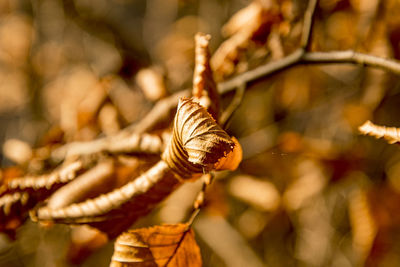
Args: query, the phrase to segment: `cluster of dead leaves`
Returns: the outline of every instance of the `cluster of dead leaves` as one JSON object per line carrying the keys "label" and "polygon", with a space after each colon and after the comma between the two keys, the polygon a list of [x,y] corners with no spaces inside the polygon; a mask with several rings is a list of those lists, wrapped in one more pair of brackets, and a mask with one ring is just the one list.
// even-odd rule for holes
{"label": "cluster of dead leaves", "polygon": [[[210,58],[208,47],[209,37],[201,33],[196,38],[196,64],[193,87],[194,100],[181,98],[173,124],[172,137],[167,128],[163,130],[165,137],[160,133],[141,133],[146,129],[120,130],[122,112],[116,108],[122,106],[116,100],[124,101],[126,87],[123,81],[116,77],[107,77],[98,82],[91,80],[87,94],[76,91],[76,78],[70,80],[72,91],[66,90],[60,115],[60,130],[58,136],[50,138],[43,143],[41,148],[32,149],[19,141],[8,141],[5,147],[5,153],[30,172],[41,172],[50,166],[63,163],[49,174],[15,177],[3,177],[0,195],[1,219],[1,230],[12,235],[28,216],[28,211],[32,220],[47,223],[87,224],[102,231],[89,233],[89,238],[82,242],[88,244],[91,250],[103,245],[109,239],[117,236],[139,218],[144,216],[179,186],[183,179],[196,177],[213,170],[236,169],[241,160],[240,144],[229,136],[217,123],[219,115],[219,98],[209,62]],[[137,230],[121,236],[116,243],[116,252],[112,265],[137,260],[145,265],[159,266],[160,262],[181,266],[187,265],[200,266],[202,261],[189,224]],[[153,101],[165,95],[165,87],[161,77],[153,70],[147,69],[139,72],[136,79],[147,97]],[[137,245],[162,246],[158,253],[151,250],[146,254],[131,250],[123,257],[119,255],[121,246],[126,238],[135,233],[141,235],[140,240],[145,239],[144,243]],[[71,251],[71,261],[76,262],[84,255],[85,247],[80,245],[81,249]],[[159,161],[150,168],[140,162],[141,158],[138,154],[147,155],[146,162],[152,162],[151,157]],[[107,137],[90,140],[101,130]],[[149,169],[131,182],[133,175],[144,171]],[[29,153],[14,153],[24,147]],[[154,244],[152,237],[159,235]],[[171,234],[175,236],[173,240],[169,240]],[[86,73],[77,71],[78,76]],[[74,247],[81,242],[76,240]],[[67,144],[60,144],[61,140]]]}
{"label": "cluster of dead leaves", "polygon": [[[95,250],[99,249],[127,228],[138,218],[143,218],[187,178],[198,178],[204,171],[236,168],[241,159],[240,144],[214,122],[220,122],[222,108],[229,101],[218,102],[217,83],[271,60],[278,60],[297,48],[305,1],[266,1],[256,0],[237,12],[222,29],[224,40],[210,59],[207,35],[198,35],[200,45],[193,49],[194,25],[205,28],[210,25],[199,17],[185,16],[172,23],[173,30],[158,42],[155,33],[166,30],[165,25],[175,11],[171,8],[161,8],[161,14],[151,9],[146,15],[145,32],[151,56],[163,63],[143,68],[144,63],[131,59],[137,40],[118,39],[118,32],[100,31],[99,35],[81,16],[94,19],[99,30],[105,25],[98,18],[105,18],[111,9],[126,19],[120,9],[107,7],[131,1],[111,1],[89,9],[85,1],[65,9],[58,1],[36,6],[35,21],[12,11],[17,7],[10,1],[0,5],[0,12],[7,15],[0,22],[0,61],[5,67],[0,70],[0,112],[17,107],[18,114],[28,106],[27,96],[38,97],[43,103],[43,113],[52,126],[34,149],[29,145],[34,138],[31,129],[44,128],[22,120],[24,141],[9,138],[3,146],[4,156],[18,165],[1,169],[0,210],[0,230],[14,237],[30,214],[50,227],[55,222],[93,225],[102,231],[84,226],[72,228],[70,245],[67,254],[70,261],[78,264]],[[206,257],[212,264],[260,266],[264,263],[286,265],[370,265],[389,264],[398,259],[396,234],[400,225],[398,215],[400,176],[397,152],[379,151],[379,144],[367,145],[355,138],[355,129],[373,114],[385,120],[397,112],[396,83],[387,74],[371,69],[345,66],[296,68],[251,86],[233,120],[231,129],[240,136],[245,158],[239,174],[220,173],[206,195],[197,193],[202,187],[201,182],[186,183],[167,200],[173,205],[161,208],[157,215],[164,221],[185,221],[195,205],[216,217],[201,217],[193,227],[206,245],[205,250],[218,256]],[[320,0],[310,48],[325,51],[335,49],[354,49],[384,57],[399,56],[399,22],[397,1],[326,1]],[[199,266],[203,263],[190,224],[179,223],[131,230],[117,237],[111,266]],[[172,127],[187,129],[171,133],[170,128],[175,112],[164,112],[153,120],[142,120],[153,105],[177,105],[178,98],[172,99],[168,94],[189,84],[194,69],[194,101],[208,108],[208,112],[186,98],[178,107],[178,117]],[[362,133],[385,139],[390,143],[399,143],[399,129],[366,123],[359,129]],[[37,37],[35,29],[47,16],[52,19],[54,28],[44,26]],[[160,1],[150,1],[147,6],[162,5]],[[165,150],[179,157],[167,157]],[[394,109],[387,113],[386,104]],[[180,7],[189,4],[179,0]],[[65,34],[61,39],[58,33],[62,30]],[[194,138],[211,143],[199,143]],[[172,136],[175,146],[168,142]],[[126,202],[127,195],[134,197]],[[149,224],[161,222],[155,219]]]}

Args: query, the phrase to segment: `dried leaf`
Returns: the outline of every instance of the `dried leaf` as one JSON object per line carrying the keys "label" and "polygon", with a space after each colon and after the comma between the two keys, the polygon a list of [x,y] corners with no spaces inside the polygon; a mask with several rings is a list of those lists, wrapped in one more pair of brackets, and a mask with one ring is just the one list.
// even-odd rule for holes
{"label": "dried leaf", "polygon": [[383,138],[387,140],[389,144],[393,144],[397,142],[400,142],[400,128],[392,127],[381,126],[373,124],[371,121],[366,121],[363,125],[359,127],[359,130],[362,134],[367,135],[373,136],[378,139],[383,137]]}
{"label": "dried leaf", "polygon": [[147,68],[139,71],[136,76],[136,81],[140,88],[143,92],[146,98],[150,100],[151,101],[155,101],[160,99],[166,95],[167,93],[164,82],[164,78],[163,77],[157,69],[153,68]]}
{"label": "dried leaf", "polygon": [[223,42],[214,54],[211,60],[211,64],[216,75],[218,81],[230,75],[234,72],[240,57],[244,49],[248,47],[249,43],[256,42],[264,43],[267,39],[273,25],[280,22],[281,19],[279,13],[273,8],[269,6],[265,6],[259,1],[253,1],[251,4],[236,13],[224,27],[222,32],[226,35],[230,35],[230,38]]}
{"label": "dried leaf", "polygon": [[259,16],[260,13],[262,9],[262,5],[258,2],[257,1],[253,1],[247,6],[241,9],[232,16],[228,22],[224,25],[222,29],[222,33],[225,37],[227,36],[231,36],[236,33],[240,31],[243,27],[245,27],[250,24],[254,23],[253,19]]}
{"label": "dried leaf", "polygon": [[233,141],[235,145],[232,151],[229,152],[226,156],[226,157],[221,158],[215,165],[215,169],[218,170],[229,170],[233,171],[237,169],[241,161],[242,161],[243,153],[241,145],[235,137],[232,137],[231,140]]}
{"label": "dried leaf", "polygon": [[212,115],[215,120],[218,120],[219,116],[219,95],[217,89],[216,84],[213,77],[213,73],[210,66],[210,59],[209,44],[210,36],[203,33],[197,33],[195,37],[195,67],[193,79],[193,89],[192,94],[195,100],[198,100],[201,105],[207,108],[208,112]]}
{"label": "dried leaf", "polygon": [[49,206],[43,207],[31,213],[32,220],[52,221],[64,223],[89,224],[107,233],[110,237],[114,237],[129,226],[136,220],[149,212],[180,185],[180,179],[192,177],[194,174],[201,173],[205,170],[212,170],[219,160],[233,150],[235,144],[226,133],[216,123],[211,116],[203,107],[189,99],[181,99],[174,123],[173,135],[167,148],[163,155],[163,159],[142,175],[124,186],[104,195],[78,203],[70,205],[60,209],[53,209]]}
{"label": "dried leaf", "polygon": [[172,192],[173,192],[180,183],[175,175],[164,161],[159,161],[153,167],[131,182],[106,194],[79,203],[75,203],[59,209],[55,209],[45,206],[31,212],[31,218],[35,221],[52,221],[57,223],[80,224],[88,224],[99,229],[107,234],[111,238],[115,237],[125,230],[135,221],[139,218],[146,215],[158,204]]}
{"label": "dried leaf", "polygon": [[106,135],[108,135],[117,134],[120,129],[120,125],[118,117],[118,112],[115,106],[114,106],[110,104],[105,104],[101,109],[98,116],[98,123],[100,127],[102,132]]}
{"label": "dried leaf", "polygon": [[45,199],[61,186],[66,183],[75,178],[77,173],[84,168],[82,162],[73,162],[47,175],[17,178],[12,179],[0,187],[0,232],[8,230],[12,230],[20,225],[24,221],[27,216],[27,212],[35,206],[36,204]]}
{"label": "dried leaf", "polygon": [[15,178],[0,187],[0,196],[18,191],[37,191],[39,194],[41,189],[41,191],[52,192],[61,185],[66,183],[75,178],[77,173],[84,168],[83,163],[79,161],[68,164],[56,170],[49,174],[38,176],[31,176],[19,178]]}
{"label": "dried leaf", "polygon": [[200,250],[196,243],[193,232],[187,224],[178,224],[174,225],[165,225],[131,230],[122,234],[115,242],[115,249],[110,266],[114,267],[121,266],[168,266],[172,267],[189,266],[193,267],[202,266]]}
{"label": "dried leaf", "polygon": [[104,193],[104,190],[106,190],[112,182],[114,168],[112,160],[108,160],[99,163],[95,166],[55,192],[48,200],[48,207],[55,209],[61,208],[76,202],[79,202],[93,195],[93,193]]}
{"label": "dried leaf", "polygon": [[355,250],[363,260],[367,257],[373,245],[374,240],[377,233],[377,226],[372,215],[371,207],[368,201],[367,193],[363,189],[358,189],[352,193],[349,200],[349,216],[352,229],[353,239],[353,246]]}
{"label": "dried leaf", "polygon": [[[201,167],[209,170],[223,157],[225,157],[234,147],[234,143],[226,132],[219,126],[205,109],[197,103],[189,99],[182,98],[179,103],[177,113],[174,121],[173,140],[167,149],[169,155],[179,156],[193,164],[201,170],[197,172],[202,172]],[[167,152],[164,152],[163,158],[169,158],[165,156]],[[182,155],[176,155],[180,153]]]}
{"label": "dried leaf", "polygon": [[22,165],[28,162],[32,157],[32,148],[27,143],[20,140],[14,139],[9,139],[4,143],[3,148],[3,152],[6,157],[20,165]]}
{"label": "dried leaf", "polygon": [[107,97],[106,89],[107,85],[107,80],[106,82],[104,78],[102,81],[98,82],[89,90],[88,90],[87,94],[83,99],[77,106],[78,124],[78,128],[82,128],[91,122],[95,117],[98,113]]}
{"label": "dried leaf", "polygon": [[165,141],[169,139],[169,134],[165,133],[161,136],[155,134],[139,133],[133,133],[129,134],[123,133],[121,134],[114,135],[85,142],[71,142],[54,150],[52,153],[52,157],[55,161],[59,161],[65,158],[81,155],[87,155],[102,152],[106,152],[115,154],[122,153],[136,153],[159,154],[165,149]]}
{"label": "dried leaf", "polygon": [[108,96],[113,104],[118,110],[120,115],[126,122],[130,123],[136,120],[141,116],[145,115],[148,111],[145,100],[143,95],[136,90],[132,90],[129,86],[124,80],[117,76],[109,75],[104,80],[108,83],[107,88]]}
{"label": "dried leaf", "polygon": [[26,212],[36,204],[36,201],[30,197],[28,193],[24,192],[13,192],[15,193],[5,195],[0,198],[0,232],[7,232],[11,234],[20,226],[25,219],[27,214]]}

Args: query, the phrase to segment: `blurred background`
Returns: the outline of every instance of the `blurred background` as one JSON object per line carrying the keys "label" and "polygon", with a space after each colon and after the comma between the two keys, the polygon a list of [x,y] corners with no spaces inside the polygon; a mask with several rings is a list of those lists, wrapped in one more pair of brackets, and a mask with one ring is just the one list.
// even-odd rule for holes
{"label": "blurred background", "polygon": [[[204,266],[397,266],[400,261],[400,148],[381,140],[360,136],[357,129],[367,118],[378,124],[400,127],[400,84],[396,76],[387,71],[346,64],[297,66],[249,85],[246,89],[242,103],[229,124],[228,132],[238,138],[244,150],[244,159],[237,171],[218,173],[206,196],[206,204],[193,226],[201,249]],[[140,120],[159,99],[191,86],[194,62],[194,34],[199,31],[211,34],[212,65],[218,82],[289,54],[299,46],[303,16],[308,2],[299,0],[267,0],[263,1],[225,0],[145,0],[0,0],[0,179],[48,171],[54,167],[41,160],[55,146],[75,141],[86,141],[116,133],[121,129]],[[311,45],[312,51],[354,50],[378,56],[400,59],[400,2],[395,0],[320,0],[317,6]],[[108,266],[113,249],[112,242],[105,243],[101,236],[84,230],[74,230],[62,225],[44,228],[28,220],[17,230],[14,239],[0,234],[0,266]],[[149,216],[137,223],[134,227],[184,221],[200,186],[200,182],[186,183]],[[234,92],[222,96],[223,108],[230,104]]]}

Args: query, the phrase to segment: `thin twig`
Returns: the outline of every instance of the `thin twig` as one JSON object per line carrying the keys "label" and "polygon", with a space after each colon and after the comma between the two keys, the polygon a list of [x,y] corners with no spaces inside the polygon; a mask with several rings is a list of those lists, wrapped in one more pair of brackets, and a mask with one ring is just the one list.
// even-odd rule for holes
{"label": "thin twig", "polygon": [[203,176],[203,182],[201,190],[198,193],[194,202],[193,206],[193,210],[187,222],[189,226],[193,225],[194,221],[199,213],[204,204],[205,198],[205,194],[208,187],[212,182],[214,177],[212,173],[208,173]]}
{"label": "thin twig", "polygon": [[[228,93],[243,85],[247,85],[248,82],[257,80],[263,77],[274,74],[291,66],[299,62],[301,58],[304,54],[310,43],[313,21],[316,5],[318,0],[310,0],[305,13],[300,48],[295,51],[291,54],[277,61],[267,63],[257,68],[239,75],[230,80],[217,84],[218,92],[222,95]],[[126,130],[140,133],[151,130],[177,105],[177,100],[181,97],[187,97],[190,93],[190,89],[185,89],[159,101],[157,103],[151,111],[138,123],[126,128]]]}
{"label": "thin twig", "polygon": [[137,123],[131,125],[124,129],[123,131],[139,133],[149,132],[155,128],[155,126],[165,119],[166,117],[170,117],[172,111],[177,105],[180,98],[185,97],[190,97],[190,89],[185,89],[174,94],[170,96],[160,100],[156,103],[150,112],[141,120]]}
{"label": "thin twig", "polygon": [[247,84],[250,82],[258,80],[261,78],[274,74],[287,68],[293,65],[298,63],[301,59],[304,52],[302,49],[297,49],[296,51],[289,55],[279,60],[273,62],[269,62],[254,69],[243,73],[227,81],[218,84],[218,90],[221,95],[228,93],[234,90],[239,86],[243,84]]}
{"label": "thin twig", "polygon": [[301,40],[300,47],[304,49],[304,51],[308,51],[310,44],[312,29],[312,28],[316,6],[318,0],[309,0],[308,6],[305,12],[304,17],[303,27]]}
{"label": "thin twig", "polygon": [[[392,59],[387,59],[357,52],[351,50],[345,51],[317,52],[305,52],[304,47],[301,47],[282,59],[264,64],[254,69],[241,74],[227,81],[218,84],[218,92],[222,95],[232,92],[242,85],[246,85],[269,76],[277,73],[291,67],[301,64],[338,64],[347,63],[379,68],[389,71],[400,76],[400,62]],[[176,107],[179,97],[190,95],[190,90],[186,89],[159,101],[154,107],[140,122],[129,127],[125,131],[131,131],[136,133],[140,133],[151,130],[165,118]],[[306,49],[311,37],[313,15],[316,5],[315,0],[311,0],[305,14],[303,32],[302,44],[307,44]]]}
{"label": "thin twig", "polygon": [[320,64],[341,63],[347,63],[363,65],[364,66],[380,68],[391,72],[400,75],[400,62],[396,60],[379,57],[361,53],[350,50],[345,51],[318,52],[305,53],[299,63],[309,64],[312,63]]}
{"label": "thin twig", "polygon": [[301,49],[296,50],[296,51],[280,60],[273,62],[269,62],[254,69],[241,74],[230,80],[219,84],[218,88],[221,94],[225,94],[230,92],[236,88],[239,84],[247,84],[259,80],[268,76],[279,72],[290,67],[301,64],[339,64],[348,63],[372,67],[380,68],[391,72],[400,75],[400,62],[392,59],[387,59],[362,53],[356,52],[351,50],[343,51],[319,52],[307,52],[303,54]]}
{"label": "thin twig", "polygon": [[[159,162],[136,179],[113,191],[85,201],[65,206],[70,200],[59,202],[55,201],[53,207],[50,205],[38,208],[30,213],[33,220],[52,221],[60,223],[89,224],[98,228],[113,237],[138,218],[148,213],[160,202],[179,186],[185,179],[199,177],[202,172],[223,169],[218,163],[232,151],[235,143],[203,107],[189,99],[181,99],[174,121],[173,135]],[[113,227],[115,222],[119,222],[119,227]],[[83,184],[79,188],[88,189]],[[72,200],[77,200],[74,196]],[[125,212],[129,210],[129,215]],[[125,217],[125,221],[120,219]]]}
{"label": "thin twig", "polygon": [[310,0],[304,15],[304,20],[300,45],[300,47],[292,53],[285,57],[277,61],[269,62],[254,69],[246,72],[235,77],[225,82],[218,84],[218,89],[221,95],[229,92],[233,90],[237,87],[242,85],[246,85],[248,82],[257,80],[266,76],[271,75],[278,72],[283,70],[299,62],[302,57],[305,53],[308,48],[310,43],[312,30],[313,20],[317,2],[317,0]]}
{"label": "thin twig", "polygon": [[220,123],[222,126],[222,128],[226,130],[228,127],[230,122],[233,115],[240,105],[243,99],[246,86],[243,84],[237,88],[234,96],[228,107],[225,109],[220,118]]}
{"label": "thin twig", "polygon": [[[230,80],[218,84],[218,92],[223,95],[234,90],[241,85],[247,85],[247,83],[278,72],[299,62],[304,52],[303,47],[308,45],[311,36],[313,16],[317,0],[310,0],[309,4],[305,13],[304,24],[302,35],[302,41],[302,47],[291,54],[277,61],[270,62],[257,68],[239,75]],[[189,97],[191,89],[185,89],[178,92],[157,102],[153,108],[143,119],[136,123],[129,126],[122,131],[129,132],[141,133],[153,130],[157,125],[168,117],[173,109],[177,106],[178,99],[182,97]]]}
{"label": "thin twig", "polygon": [[[218,90],[221,95],[229,93],[242,85],[246,85],[294,66],[301,64],[341,64],[346,63],[378,68],[400,75],[400,63],[396,60],[383,58],[353,51],[352,50],[342,51],[320,52],[304,52],[301,48],[291,54],[277,61],[269,62],[254,69],[241,74],[227,81],[218,84]],[[150,130],[166,116],[170,111],[176,107],[178,98],[183,95],[189,95],[190,90],[186,89],[168,97],[168,98],[161,100],[154,106],[153,110],[144,117],[139,124],[133,125],[124,131],[142,132]]]}

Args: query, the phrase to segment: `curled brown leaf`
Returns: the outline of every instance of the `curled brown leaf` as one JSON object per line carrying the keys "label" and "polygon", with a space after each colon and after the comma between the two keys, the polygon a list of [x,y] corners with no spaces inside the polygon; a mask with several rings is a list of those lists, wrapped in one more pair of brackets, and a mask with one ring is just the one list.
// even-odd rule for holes
{"label": "curled brown leaf", "polygon": [[163,155],[163,159],[167,162],[170,167],[182,177],[188,177],[188,173],[201,173],[205,171],[210,171],[218,161],[232,151],[235,145],[227,133],[220,127],[206,110],[200,105],[190,99],[184,98],[180,100],[174,122],[172,140],[169,144]]}
{"label": "curled brown leaf", "polygon": [[383,138],[388,141],[389,144],[393,144],[399,142],[400,142],[400,128],[392,127],[381,126],[374,124],[370,121],[366,121],[364,124],[359,127],[359,131],[363,134],[365,135],[369,135],[379,139],[379,138]]}
{"label": "curled brown leaf", "polygon": [[218,120],[219,116],[219,96],[211,67],[210,66],[210,59],[209,44],[210,36],[203,33],[197,33],[195,37],[195,67],[193,79],[193,89],[192,94],[195,99],[203,106],[207,108],[208,112],[212,115],[215,120]]}

